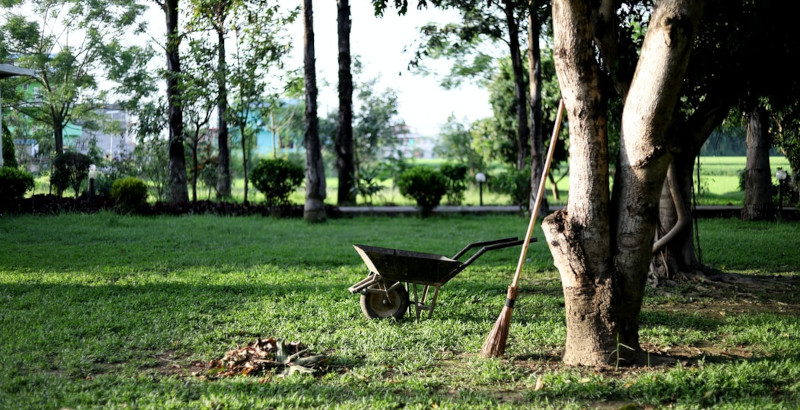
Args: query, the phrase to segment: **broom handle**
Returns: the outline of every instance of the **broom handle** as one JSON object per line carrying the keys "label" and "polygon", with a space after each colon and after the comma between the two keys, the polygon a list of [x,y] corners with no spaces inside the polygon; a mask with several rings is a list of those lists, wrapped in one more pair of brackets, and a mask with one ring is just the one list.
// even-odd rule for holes
{"label": "broom handle", "polygon": [[535,224],[542,201],[546,179],[551,163],[563,115],[564,105],[563,99],[561,99],[559,105],[557,115],[545,164],[544,165],[540,183],[538,187],[538,191],[528,227],[518,263],[512,283],[512,287],[517,288],[521,272],[525,259],[530,239],[532,235]]}

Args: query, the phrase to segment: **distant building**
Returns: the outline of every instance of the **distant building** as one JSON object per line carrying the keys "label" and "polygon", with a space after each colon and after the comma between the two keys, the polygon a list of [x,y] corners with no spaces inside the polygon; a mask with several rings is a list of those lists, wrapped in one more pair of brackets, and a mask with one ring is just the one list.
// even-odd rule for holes
{"label": "distant building", "polygon": [[432,159],[437,157],[434,151],[437,141],[436,137],[422,136],[416,129],[403,124],[395,125],[395,136],[397,140],[397,145],[383,153],[387,156],[395,156],[397,151],[400,151],[405,158],[426,159]]}
{"label": "distant building", "polygon": [[[109,105],[95,112],[100,118],[98,130],[91,130],[87,128],[68,124],[64,131],[65,146],[70,146],[82,153],[88,153],[93,139],[98,148],[108,160],[114,160],[131,154],[136,145],[135,139],[130,131],[131,123],[128,113],[116,105]],[[68,134],[70,128],[79,130]]]}

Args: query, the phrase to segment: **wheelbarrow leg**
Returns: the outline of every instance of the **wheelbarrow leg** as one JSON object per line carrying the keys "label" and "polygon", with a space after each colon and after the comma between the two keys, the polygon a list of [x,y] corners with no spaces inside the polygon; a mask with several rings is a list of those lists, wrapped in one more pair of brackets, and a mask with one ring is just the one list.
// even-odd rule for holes
{"label": "wheelbarrow leg", "polygon": [[418,291],[416,283],[412,283],[408,285],[413,288],[414,299],[413,304],[415,308],[415,313],[418,320],[421,317],[422,311],[425,310],[429,311],[429,317],[432,317],[439,291],[439,286],[434,286],[434,294],[432,299],[430,305],[426,305],[425,303],[429,294],[430,285],[424,285],[422,292],[422,296],[423,297],[419,298]]}

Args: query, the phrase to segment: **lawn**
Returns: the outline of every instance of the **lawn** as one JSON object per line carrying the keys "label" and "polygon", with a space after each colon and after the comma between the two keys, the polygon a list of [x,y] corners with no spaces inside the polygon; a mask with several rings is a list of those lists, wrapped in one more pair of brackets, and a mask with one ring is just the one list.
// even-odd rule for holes
{"label": "lawn", "polygon": [[[744,200],[744,191],[739,190],[739,173],[745,169],[746,157],[700,157],[700,190],[697,198],[699,205],[726,205],[741,206]],[[373,205],[415,205],[414,201],[401,195],[391,179],[380,181],[384,188],[373,197]],[[557,188],[560,194],[557,200],[553,195],[552,186],[549,180],[546,186],[549,204],[564,205],[568,196],[569,176],[562,173],[567,171],[565,166],[552,171],[557,181]],[[482,197],[484,205],[511,205],[510,196],[492,191],[487,184],[483,188]],[[465,195],[462,205],[478,205],[481,201],[481,193],[477,184],[471,183]],[[336,204],[338,179],[329,175],[326,179],[326,204]],[[242,177],[233,180],[232,196],[235,201],[242,201],[244,197],[244,182]],[[36,179],[36,189],[28,195],[48,193],[50,188],[48,178],[40,177]],[[769,158],[773,174],[778,167],[790,169],[788,161],[784,156]],[[247,193],[250,202],[257,203],[265,201],[264,195],[251,186]],[[304,187],[300,187],[289,198],[293,204],[304,204],[305,193]],[[204,200],[210,196],[207,188],[198,184],[197,195],[199,200]],[[444,162],[441,160],[413,162],[411,164],[435,165]],[[72,190],[68,189],[63,196],[74,196]],[[358,200],[360,205],[364,205],[364,199],[359,196]],[[152,193],[149,199],[153,203],[155,199]],[[447,204],[443,198],[442,204]],[[214,195],[210,194],[212,200]]]}
{"label": "lawn", "polygon": [[[311,226],[298,219],[202,216],[142,217],[103,214],[0,217],[0,408],[323,408],[570,408],[640,406],[644,407],[797,408],[800,403],[800,296],[796,283],[800,275],[799,222],[745,222],[723,219],[699,220],[704,263],[755,278],[778,276],[767,287],[727,286],[693,283],[648,290],[642,315],[641,341],[653,359],[650,367],[597,370],[568,368],[559,363],[565,335],[562,291],[547,248],[539,242],[531,246],[512,323],[506,358],[486,360],[475,356],[499,314],[518,254],[518,248],[488,253],[443,287],[433,318],[373,321],[362,316],[358,298],[346,289],[366,275],[366,269],[351,245],[357,243],[451,255],[468,242],[523,235],[527,221],[511,215],[466,216],[342,218]],[[215,378],[207,363],[248,342],[269,337],[302,342],[314,353],[328,355],[328,361],[315,376],[266,374]]]}

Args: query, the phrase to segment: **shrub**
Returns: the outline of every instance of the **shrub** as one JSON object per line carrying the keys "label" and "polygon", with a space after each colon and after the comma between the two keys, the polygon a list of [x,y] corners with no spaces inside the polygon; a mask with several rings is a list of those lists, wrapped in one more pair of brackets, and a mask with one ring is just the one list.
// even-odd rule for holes
{"label": "shrub", "polygon": [[32,175],[16,168],[3,166],[0,170],[0,211],[10,211],[15,210],[26,193],[34,187],[34,181]]}
{"label": "shrub", "polygon": [[398,179],[397,184],[401,194],[415,200],[420,208],[422,216],[428,216],[436,206],[438,206],[447,189],[447,179],[440,172],[428,167],[420,166],[415,166],[403,172]]}
{"label": "shrub", "polygon": [[372,204],[372,197],[385,188],[380,182],[378,175],[380,173],[376,167],[363,166],[359,168],[359,172],[354,180],[355,184],[352,188],[352,192],[356,195],[360,195],[364,200],[365,204],[370,205]]}
{"label": "shrub", "polygon": [[305,173],[303,168],[285,159],[261,159],[253,169],[251,175],[251,181],[257,190],[265,195],[267,204],[271,206],[282,205],[287,204],[289,195],[302,183]]}
{"label": "shrub", "polygon": [[15,148],[13,140],[10,133],[4,125],[2,136],[2,151],[3,165],[6,167],[10,167],[15,168],[19,166],[15,153]]}
{"label": "shrub", "polygon": [[513,204],[519,206],[520,212],[524,212],[529,203],[531,195],[531,182],[530,167],[528,166],[521,170],[510,167],[498,175],[492,177],[492,182],[489,186],[493,191],[508,195],[511,197]]}
{"label": "shrub", "polygon": [[460,205],[464,199],[464,192],[468,189],[468,184],[466,178],[468,170],[467,166],[463,164],[448,164],[443,165],[440,169],[440,171],[447,180],[446,193],[447,202],[452,205]]}
{"label": "shrub", "polygon": [[86,155],[76,152],[65,152],[56,156],[53,162],[53,168],[51,176],[51,184],[56,188],[56,192],[60,195],[69,187],[73,188],[76,197],[78,197],[81,184],[88,175],[88,169],[91,162],[90,158]]}
{"label": "shrub", "polygon": [[134,212],[139,212],[146,206],[147,194],[147,187],[144,181],[138,178],[132,177],[127,177],[116,180],[112,185],[111,192],[111,197],[117,201],[117,209],[125,213]]}

